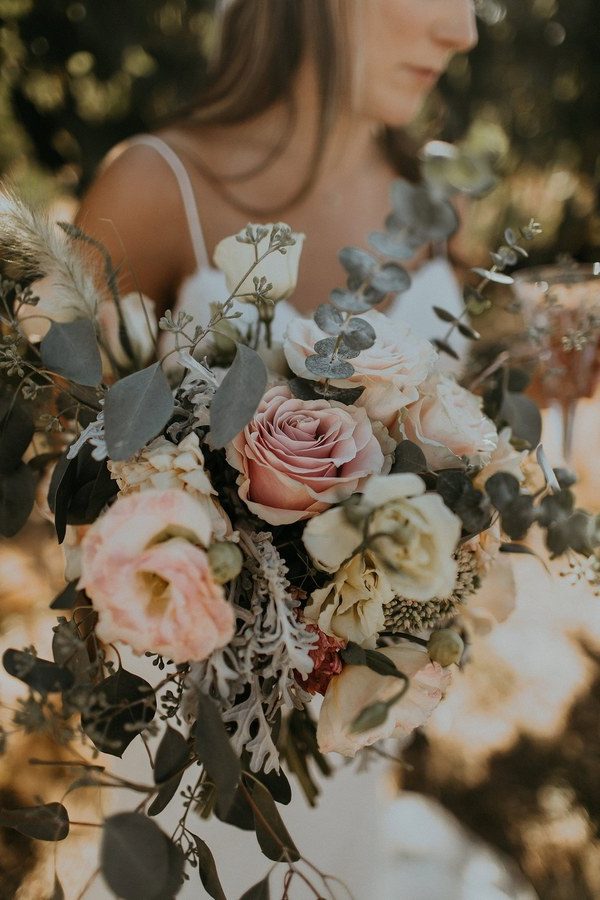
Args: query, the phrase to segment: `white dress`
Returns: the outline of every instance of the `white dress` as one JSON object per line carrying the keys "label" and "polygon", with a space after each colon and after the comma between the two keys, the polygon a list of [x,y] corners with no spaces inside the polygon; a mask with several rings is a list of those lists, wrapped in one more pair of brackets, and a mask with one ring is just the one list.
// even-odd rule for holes
{"label": "white dress", "polygon": [[[386,811],[394,799],[394,788],[385,782],[390,777],[385,764],[373,760],[366,772],[358,773],[356,764],[346,766],[338,756],[341,769],[334,778],[324,781],[319,807],[314,811],[309,808],[298,785],[293,782],[294,798],[290,806],[281,808],[283,818],[301,853],[323,871],[342,877],[350,887],[355,900],[412,900],[402,884],[400,867],[394,874],[394,858],[397,854]],[[177,180],[185,209],[197,262],[197,270],[182,286],[175,309],[184,309],[201,324],[210,319],[209,303],[228,298],[224,276],[210,265],[191,181],[183,163],[169,146],[156,137],[143,135],[133,140],[153,147],[165,160]],[[414,274],[411,288],[385,312],[391,319],[407,321],[418,334],[427,338],[442,335],[444,326],[431,310],[436,303],[455,313],[462,311],[461,295],[447,259],[440,257],[427,262]],[[264,876],[270,865],[260,852],[254,836],[211,819],[207,822],[194,820],[195,829],[214,853],[226,896],[235,900]],[[288,323],[297,313],[291,304],[282,301],[278,306],[273,329],[274,340],[281,339]],[[134,751],[135,741],[123,761],[112,767],[116,771],[136,773],[138,766],[148,769],[142,752]],[[208,897],[194,871],[179,896],[188,900]],[[161,825],[169,832],[176,823],[177,802],[173,801],[161,819]],[[295,881],[291,895],[294,900],[311,896],[299,881]],[[126,665],[142,674],[143,661],[131,658]],[[105,896],[99,884],[88,896],[98,898]],[[131,809],[131,799],[128,795],[119,806]],[[248,316],[248,306],[241,304],[242,316]],[[272,896],[277,896],[274,876]]]}

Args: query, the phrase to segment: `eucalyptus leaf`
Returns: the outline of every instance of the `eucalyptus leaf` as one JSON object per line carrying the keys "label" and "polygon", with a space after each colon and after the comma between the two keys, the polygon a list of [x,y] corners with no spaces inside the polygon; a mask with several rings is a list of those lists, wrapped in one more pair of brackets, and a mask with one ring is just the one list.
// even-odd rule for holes
{"label": "eucalyptus leaf", "polygon": [[518,480],[514,475],[504,472],[498,472],[488,478],[485,484],[485,489],[493,504],[496,509],[502,512],[519,496],[520,490],[520,486]]}
{"label": "eucalyptus leaf", "polygon": [[83,598],[83,592],[77,589],[77,581],[72,581],[58,594],[50,604],[50,608],[54,610],[70,610],[80,603]]}
{"label": "eucalyptus leaf", "polygon": [[332,361],[330,359],[316,355],[307,357],[305,363],[307,370],[319,378],[340,380],[350,378],[355,371],[351,363],[339,359]]}
{"label": "eucalyptus leaf", "polygon": [[173,412],[174,401],[168,381],[159,363],[154,364],[117,382],[107,391],[104,407],[105,438],[110,458],[115,461],[129,459],[160,433],[168,422]]}
{"label": "eucalyptus leaf", "polygon": [[156,697],[150,684],[136,674],[129,672],[122,667],[95,686],[92,705],[82,717],[83,730],[98,749],[105,753],[120,757],[135,738],[153,719],[156,712]]}
{"label": "eucalyptus leaf", "polygon": [[290,389],[294,397],[306,401],[310,401],[321,398],[315,388],[315,383],[298,377],[296,377],[289,380],[288,383]]}
{"label": "eucalyptus leaf", "polygon": [[141,813],[126,812],[110,816],[104,824],[100,853],[100,868],[103,876],[113,893],[123,900],[139,900],[143,897],[149,900],[164,900],[173,894],[166,893],[170,874],[170,863],[168,841],[165,835],[154,822]]}
{"label": "eucalyptus leaf", "polygon": [[338,255],[339,261],[347,272],[351,275],[357,278],[360,283],[368,280],[371,274],[377,265],[377,260],[368,252],[358,248],[350,247],[346,247],[341,250]]}
{"label": "eucalyptus leaf", "polygon": [[255,351],[243,344],[238,344],[235,358],[232,365],[215,394],[210,407],[210,442],[215,449],[222,448],[246,427],[253,417],[261,401],[266,389],[268,375],[264,362]]}
{"label": "eucalyptus leaf", "polygon": [[360,349],[355,349],[350,346],[345,346],[343,342],[333,337],[330,337],[317,341],[314,347],[315,353],[322,357],[330,357],[334,356],[345,360],[356,358],[360,353]]}
{"label": "eucalyptus leaf", "polygon": [[336,336],[340,334],[344,324],[344,318],[340,311],[329,304],[321,304],[316,310],[314,314],[314,319],[319,328],[329,335]]}
{"label": "eucalyptus leaf", "polygon": [[476,267],[471,269],[472,272],[482,278],[495,283],[503,285],[512,285],[515,281],[512,277],[501,272],[496,272],[482,268]]}
{"label": "eucalyptus leaf", "polygon": [[371,277],[371,285],[378,291],[385,293],[400,293],[408,290],[411,284],[411,279],[408,273],[403,267],[396,263],[389,263],[381,266]]}
{"label": "eucalyptus leaf", "polygon": [[456,360],[460,360],[460,357],[448,342],[442,339],[434,338],[431,342],[435,347],[438,351]]}
{"label": "eucalyptus leaf", "polygon": [[455,315],[449,311],[441,307],[437,306],[433,306],[433,311],[437,317],[444,322],[453,323],[457,321]]}
{"label": "eucalyptus leaf", "polygon": [[190,747],[183,735],[168,725],[159,744],[156,754],[154,766],[154,779],[156,784],[161,784],[167,781],[184,769],[190,757]]}
{"label": "eucalyptus leaf", "polygon": [[377,702],[362,710],[352,722],[350,729],[351,733],[361,733],[379,727],[384,724],[388,716],[389,709],[387,704],[383,702]]}
{"label": "eucalyptus leaf", "polygon": [[15,536],[26,523],[34,506],[36,481],[35,477],[30,467],[25,463],[20,463],[16,469],[8,474],[0,475],[0,535],[7,538]]}
{"label": "eucalyptus leaf", "polygon": [[392,473],[413,473],[417,474],[428,471],[428,467],[425,455],[420,447],[410,440],[402,440],[398,445],[395,452],[395,459],[392,468]]}
{"label": "eucalyptus leaf", "polygon": [[425,184],[414,185],[403,179],[394,182],[391,191],[391,196],[396,226],[407,227],[418,237],[420,243],[432,242],[436,243],[446,240],[457,230],[459,222],[455,209],[449,201],[434,195],[430,188]]}
{"label": "eucalyptus leaf", "polygon": [[53,322],[47,334],[40,344],[40,353],[44,366],[54,373],[78,384],[91,387],[97,386],[102,378],[102,363],[93,321],[89,319],[78,319],[71,322],[63,323]]}
{"label": "eucalyptus leaf", "polygon": [[195,751],[217,791],[217,808],[221,817],[226,815],[232,805],[241,775],[241,763],[234,751],[216,704],[210,697],[200,694],[198,700],[198,717],[192,729]]}
{"label": "eucalyptus leaf", "polygon": [[398,261],[404,261],[410,259],[414,256],[414,247],[404,241],[401,235],[388,232],[371,232],[368,238],[370,244],[377,252],[386,257]]}
{"label": "eucalyptus leaf", "polygon": [[0,809],[0,826],[10,828],[32,839],[53,842],[62,841],[68,836],[70,824],[66,808],[60,803],[55,802],[47,804],[17,809]]}
{"label": "eucalyptus leaf", "polygon": [[481,335],[474,329],[466,323],[458,321],[456,326],[459,332],[467,339],[477,341],[481,339]]}
{"label": "eucalyptus leaf", "polygon": [[69,670],[50,661],[42,659],[27,651],[21,651],[13,649],[7,649],[3,654],[2,663],[8,674],[22,681],[32,689],[42,694],[57,693],[67,690],[73,685],[73,675]]}
{"label": "eucalyptus leaf", "polygon": [[[354,317],[350,319],[344,328],[343,333],[343,343],[354,351],[360,352],[373,346],[376,340],[376,332],[372,325],[364,319]],[[346,355],[345,358],[354,358]]]}
{"label": "eucalyptus leaf", "polygon": [[369,298],[362,293],[341,289],[334,289],[329,297],[332,305],[340,311],[352,314],[359,314],[368,311],[374,304]]}
{"label": "eucalyptus leaf", "polygon": [[270,900],[269,875],[266,875],[264,879],[259,882],[246,891],[240,898],[240,900]]}
{"label": "eucalyptus leaf", "polygon": [[194,834],[192,836],[195,843],[198,857],[198,864],[199,874],[203,885],[208,894],[215,900],[227,900],[220,882],[214,857],[207,844],[200,838]]}
{"label": "eucalyptus leaf", "polygon": [[499,415],[501,420],[511,427],[513,436],[528,443],[533,448],[539,444],[542,431],[542,419],[540,411],[536,404],[530,399],[522,394],[505,391],[503,397]]}
{"label": "eucalyptus leaf", "polygon": [[163,783],[157,793],[154,799],[148,808],[147,812],[149,816],[155,816],[160,814],[168,805],[176,794],[183,777],[183,771],[174,776],[168,781]]}
{"label": "eucalyptus leaf", "polygon": [[0,475],[9,474],[19,467],[23,456],[29,445],[34,434],[34,422],[19,400],[13,404],[7,399],[0,401]]}
{"label": "eucalyptus leaf", "polygon": [[281,861],[287,858],[294,862],[300,860],[300,855],[281,818],[274,801],[266,787],[259,782],[254,782],[251,790],[257,839],[265,856],[274,861]]}

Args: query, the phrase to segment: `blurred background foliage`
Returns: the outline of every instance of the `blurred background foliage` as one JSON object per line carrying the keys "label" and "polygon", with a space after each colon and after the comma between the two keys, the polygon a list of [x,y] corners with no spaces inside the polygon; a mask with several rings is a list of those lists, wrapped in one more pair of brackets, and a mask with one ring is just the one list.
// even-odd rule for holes
{"label": "blurred background foliage", "polygon": [[[600,56],[600,20],[596,0],[476,0],[480,21],[480,45],[467,57],[457,57],[414,129],[417,138],[441,137],[494,151],[503,180],[498,189],[469,215],[466,252],[476,255],[495,243],[503,223],[535,215],[544,223],[545,233],[538,245],[538,262],[553,259],[559,251],[587,261],[593,258],[600,243],[598,184],[600,173]],[[196,96],[206,76],[206,57],[212,38],[214,0],[0,0],[0,171],[18,182],[26,178],[30,192],[56,191],[78,194],[85,188],[101,158],[111,146],[132,133],[148,130]]]}

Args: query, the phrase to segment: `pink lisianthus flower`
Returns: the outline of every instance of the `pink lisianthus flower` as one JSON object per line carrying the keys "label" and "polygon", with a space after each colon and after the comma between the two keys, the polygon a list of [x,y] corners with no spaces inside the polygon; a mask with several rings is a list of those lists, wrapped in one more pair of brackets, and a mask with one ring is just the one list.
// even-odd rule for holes
{"label": "pink lisianthus flower", "polygon": [[289,524],[310,518],[361,489],[368,476],[383,473],[387,463],[382,447],[364,410],[325,400],[304,401],[293,397],[288,386],[279,385],[267,391],[253,419],[227,447],[227,460],[240,474],[237,480],[239,495],[253,513],[272,525]]}
{"label": "pink lisianthus flower", "polygon": [[207,658],[214,650],[227,644],[234,633],[234,615],[221,587],[214,579],[205,550],[211,540],[211,521],[203,505],[182,490],[149,490],[122,497],[88,529],[81,546],[81,576],[78,587],[85,589],[98,614],[97,636],[104,642],[122,641],[138,652],[154,651],[179,663]]}

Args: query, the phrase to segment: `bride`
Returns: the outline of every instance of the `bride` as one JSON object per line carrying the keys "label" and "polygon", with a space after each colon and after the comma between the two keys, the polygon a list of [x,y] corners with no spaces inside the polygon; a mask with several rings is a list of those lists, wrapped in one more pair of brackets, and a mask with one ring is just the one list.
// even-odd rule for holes
{"label": "bride", "polygon": [[[336,254],[343,245],[364,246],[366,234],[380,226],[387,213],[390,182],[397,177],[414,178],[416,162],[406,150],[401,129],[412,120],[454,54],[469,50],[477,40],[472,0],[222,0],[218,17],[219,34],[209,85],[197,104],[153,135],[139,135],[112,151],[78,212],[78,224],[106,245],[120,270],[123,293],[138,289],[155,302],[158,314],[182,307],[203,323],[210,319],[209,303],[227,298],[223,276],[211,266],[212,251],[221,239],[240,230],[248,221],[285,221],[296,231],[306,233],[299,283],[291,303],[277,309],[275,338],[281,335],[290,316],[311,313],[344,278]],[[381,770],[361,775],[347,767],[326,787],[322,809],[308,817],[301,798],[284,815],[291,832],[304,853],[326,871],[344,875],[357,898],[384,895],[375,885],[375,874],[382,864],[376,793]],[[432,248],[407,264],[414,270],[412,289],[383,311],[406,320],[426,338],[437,333],[431,306],[441,299],[445,308],[461,308],[456,280],[450,264]],[[238,896],[268,869],[248,835],[209,822],[202,833],[215,853],[227,896]],[[184,895],[199,896],[199,884],[188,884]]]}

